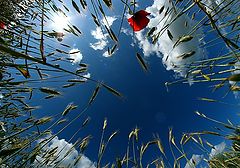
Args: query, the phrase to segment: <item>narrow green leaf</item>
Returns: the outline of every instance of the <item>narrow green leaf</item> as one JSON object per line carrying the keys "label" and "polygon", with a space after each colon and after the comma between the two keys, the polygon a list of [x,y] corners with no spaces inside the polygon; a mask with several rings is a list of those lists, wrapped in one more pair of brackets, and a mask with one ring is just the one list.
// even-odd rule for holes
{"label": "narrow green leaf", "polygon": [[91,12],[91,15],[96,25],[100,27],[100,23],[98,21],[97,17],[93,14]]}
{"label": "narrow green leaf", "polygon": [[173,46],[173,48],[174,48],[181,43],[191,41],[193,38],[193,36],[187,35],[185,36],[183,36],[178,39]]}
{"label": "narrow green leaf", "polygon": [[45,87],[41,87],[39,90],[44,93],[55,95],[60,95],[60,92],[57,91],[53,89]]}
{"label": "narrow green leaf", "polygon": [[199,98],[199,100],[211,102],[217,102],[217,100],[206,98]]}
{"label": "narrow green leaf", "polygon": [[80,12],[80,10],[78,6],[74,0],[72,0],[72,4],[75,9],[79,14]]}
{"label": "narrow green leaf", "polygon": [[76,106],[71,103],[70,104],[69,103],[63,112],[62,111],[62,116],[66,116],[70,111],[75,109],[78,107]]}
{"label": "narrow green leaf", "polygon": [[227,78],[229,81],[233,81],[236,82],[240,81],[240,74],[235,74]]}
{"label": "narrow green leaf", "polygon": [[83,9],[86,9],[87,5],[86,1],[84,0],[80,0],[80,4],[81,4]]}
{"label": "narrow green leaf", "polygon": [[124,96],[120,95],[122,94],[120,93],[111,87],[107,85],[103,84],[102,85],[102,86],[115,95],[122,98]]}
{"label": "narrow green leaf", "polygon": [[148,69],[147,65],[144,60],[138,52],[136,55],[138,61],[142,67],[145,71],[148,71]]}
{"label": "narrow green leaf", "polygon": [[167,29],[167,34],[170,40],[173,40],[173,36],[171,32],[168,30]]}
{"label": "narrow green leaf", "polygon": [[148,33],[147,32],[147,37],[150,37],[154,32],[154,31],[158,28],[154,27],[153,28],[152,27]]}
{"label": "narrow green leaf", "polygon": [[110,0],[103,0],[103,1],[109,9],[110,8],[112,7],[112,1]]}
{"label": "narrow green leaf", "polygon": [[94,91],[90,99],[88,104],[90,104],[88,105],[92,104],[95,99],[97,95],[100,90],[100,86],[98,84]]}
{"label": "narrow green leaf", "polygon": [[196,53],[195,51],[192,51],[185,53],[177,57],[177,58],[181,58],[184,59],[188,58],[192,56]]}

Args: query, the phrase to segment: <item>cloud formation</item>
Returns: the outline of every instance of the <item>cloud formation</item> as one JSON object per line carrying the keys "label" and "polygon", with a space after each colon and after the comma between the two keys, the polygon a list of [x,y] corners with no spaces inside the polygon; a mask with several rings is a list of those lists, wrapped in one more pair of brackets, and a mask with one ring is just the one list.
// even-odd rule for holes
{"label": "cloud formation", "polygon": [[[154,3],[150,6],[146,8],[147,12],[151,13],[150,17],[150,21],[147,27],[150,31],[154,26],[156,29],[152,36],[157,37],[159,33],[158,39],[154,45],[146,36],[146,31],[141,31],[136,33],[136,38],[138,42],[139,47],[142,49],[145,56],[156,55],[162,58],[162,62],[166,67],[167,70],[172,70],[178,73],[181,77],[185,75],[187,70],[187,66],[193,62],[202,59],[205,55],[205,50],[199,47],[202,42],[201,40],[203,35],[200,29],[196,31],[191,35],[193,36],[192,40],[180,44],[174,47],[174,45],[180,37],[188,35],[192,29],[195,24],[196,23],[192,20],[185,14],[178,18],[173,22],[172,21],[176,16],[175,10],[168,10],[172,8],[172,4],[169,3],[169,1],[161,0],[154,0]],[[188,57],[182,57],[188,53],[195,53]],[[171,25],[163,31],[163,29],[167,24]],[[161,10],[164,5],[163,12],[159,14],[160,8]],[[170,11],[166,16],[165,15],[166,11]],[[168,35],[171,34],[172,38]],[[176,10],[180,10],[177,7]]]}
{"label": "cloud formation", "polygon": [[0,99],[4,98],[3,94],[0,92]]}
{"label": "cloud formation", "polygon": [[[191,168],[195,167],[200,164],[203,159],[204,159],[204,155],[193,154],[191,158],[187,164],[186,162],[185,168]],[[220,144],[214,146],[214,148],[212,148],[210,153],[208,157],[210,158],[207,160],[211,160],[211,159],[219,154],[220,154],[224,151],[226,147],[226,143],[225,142],[221,142]]]}
{"label": "cloud formation", "polygon": [[[235,63],[234,70],[232,73],[232,75],[240,74],[240,62],[238,61]],[[229,83],[231,86],[233,90],[234,90],[235,87],[236,89],[237,90],[238,86],[239,88],[240,86],[238,82],[230,81],[229,82]],[[235,98],[239,98],[239,91],[237,91],[233,91],[233,93],[235,97]]]}
{"label": "cloud formation", "polygon": [[220,154],[224,151],[226,147],[226,143],[224,142],[223,142],[219,144],[214,146],[214,148],[212,148],[211,153],[209,155],[209,160],[211,160],[211,159],[219,154]]}
{"label": "cloud formation", "polygon": [[[106,49],[107,44],[109,43],[108,38],[109,34],[105,32],[103,32],[103,31],[100,27],[96,27],[96,29],[91,31],[91,35],[97,40],[95,43],[90,43],[90,47],[94,49],[95,50],[102,50]],[[117,18],[115,16],[111,17],[113,16],[106,16],[106,20],[104,17],[101,21],[103,25],[105,25],[109,27],[111,27],[114,22]],[[105,57],[109,57],[109,56],[108,52],[104,52],[103,55]]]}
{"label": "cloud formation", "polygon": [[[34,162],[34,166],[36,167],[47,168],[52,168],[57,165],[59,166],[57,167],[70,167],[68,166],[75,168],[96,168],[95,164],[84,155],[83,154],[79,154],[77,150],[74,148],[73,144],[69,143],[64,139],[59,139],[58,137],[54,137],[41,151],[40,155],[37,156]],[[37,142],[40,143],[47,139],[42,139]],[[54,151],[51,155],[47,154],[51,151]],[[80,160],[76,159],[80,156],[81,156]],[[50,158],[47,162],[46,158]],[[75,161],[77,163],[74,165]],[[71,151],[70,153],[68,152]]]}
{"label": "cloud formation", "polygon": [[185,166],[185,168],[194,168],[195,167],[203,160],[204,156],[203,155],[199,155],[193,154],[190,160],[189,161]]}
{"label": "cloud formation", "polygon": [[73,48],[75,49],[73,49],[69,51],[69,56],[71,60],[72,58],[71,62],[75,64],[78,63],[80,63],[83,57],[83,56],[79,49]]}
{"label": "cloud formation", "polygon": [[82,79],[86,81],[89,80],[85,78],[91,78],[91,74],[89,73],[84,74],[83,77],[86,77]]}

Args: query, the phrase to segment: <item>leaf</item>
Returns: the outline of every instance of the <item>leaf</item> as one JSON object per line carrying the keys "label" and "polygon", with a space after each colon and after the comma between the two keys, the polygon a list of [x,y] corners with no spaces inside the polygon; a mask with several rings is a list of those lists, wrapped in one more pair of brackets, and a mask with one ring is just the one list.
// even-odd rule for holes
{"label": "leaf", "polygon": [[[69,54],[69,53],[59,49],[56,49],[57,52],[64,54]],[[61,59],[60,57],[59,59]]]}
{"label": "leaf", "polygon": [[86,9],[87,5],[86,1],[84,0],[80,0],[81,6],[82,4],[83,9]]}
{"label": "leaf", "polygon": [[195,70],[189,73],[193,74],[191,75],[196,75],[202,72],[200,71],[202,70]]}
{"label": "leaf", "polygon": [[62,111],[62,116],[66,116],[70,111],[76,109],[77,107],[77,106],[72,104],[71,102],[70,105],[69,103],[63,112]]}
{"label": "leaf", "polygon": [[45,99],[50,99],[55,97],[55,95],[51,95],[53,94],[46,96]]}
{"label": "leaf", "polygon": [[185,53],[183,54],[177,57],[177,58],[181,58],[184,59],[188,58],[192,56],[196,53],[195,51],[191,51],[187,53]]}
{"label": "leaf", "polygon": [[85,67],[88,67],[88,65],[84,63],[80,63],[79,66],[87,68]]}
{"label": "leaf", "polygon": [[112,1],[110,0],[103,0],[103,1],[109,9],[110,8],[112,7]]}
{"label": "leaf", "polygon": [[100,89],[100,87],[98,84],[94,91],[90,99],[88,104],[91,105],[89,104],[93,104],[92,103],[95,99]]}
{"label": "leaf", "polygon": [[118,42],[118,39],[115,34],[111,28],[108,28],[105,24],[105,27],[107,31],[110,36],[110,37],[113,41]]}
{"label": "leaf", "polygon": [[30,78],[30,74],[29,74],[28,70],[22,69],[24,68],[16,67],[16,69],[18,69],[25,78]]}
{"label": "leaf", "polygon": [[148,71],[148,69],[147,65],[144,60],[138,52],[136,55],[136,56],[138,60],[138,61],[142,67],[145,71]]}
{"label": "leaf", "polygon": [[110,29],[111,35],[113,40],[116,42],[118,42],[117,36],[115,34],[111,28]]}
{"label": "leaf", "polygon": [[108,142],[112,140],[112,138],[116,136],[118,133],[118,131],[113,132],[110,136],[109,135]]}
{"label": "leaf", "polygon": [[106,128],[107,124],[107,118],[104,119],[103,130],[107,129]]}
{"label": "leaf", "polygon": [[172,128],[170,128],[169,131],[169,142],[170,142],[175,146],[176,146],[175,141],[175,139],[172,132]]}
{"label": "leaf", "polygon": [[45,87],[41,87],[39,90],[44,93],[55,95],[60,95],[60,92],[57,91],[53,89]]}
{"label": "leaf", "polygon": [[168,15],[169,11],[169,7],[168,7],[164,14],[164,18],[165,17]]}
{"label": "leaf", "polygon": [[63,119],[59,121],[58,120],[57,125],[59,125],[67,121],[66,119]]}
{"label": "leaf", "polygon": [[86,72],[88,69],[87,67],[82,67],[84,68],[80,68],[76,70],[76,72],[77,74]]}
{"label": "leaf", "polygon": [[191,41],[193,38],[193,36],[187,35],[185,36],[183,36],[178,39],[173,46],[173,48],[174,48],[181,43]]}
{"label": "leaf", "polygon": [[57,6],[54,4],[52,4],[52,7],[55,12],[59,11],[58,10]]}
{"label": "leaf", "polygon": [[78,79],[69,79],[68,82],[78,83],[82,83],[86,82],[86,80]]}
{"label": "leaf", "polygon": [[215,149],[214,145],[213,145],[207,141],[204,142],[210,147],[214,149]]}
{"label": "leaf", "polygon": [[36,121],[36,125],[41,125],[51,121],[52,119],[52,117],[44,117]]}
{"label": "leaf", "polygon": [[240,81],[240,74],[235,74],[227,78],[229,81],[233,81],[236,82]]}
{"label": "leaf", "polygon": [[195,111],[196,114],[202,117],[206,118],[206,115],[202,113],[198,112],[200,111]]}
{"label": "leaf", "polygon": [[80,50],[76,50],[78,51],[71,52],[68,54],[75,54],[80,53]]}
{"label": "leaf", "polygon": [[62,6],[66,9],[65,10],[69,12],[70,10],[64,5]]}
{"label": "leaf", "polygon": [[170,40],[173,40],[173,36],[171,32],[168,30],[167,29],[167,34]]}
{"label": "leaf", "polygon": [[116,49],[117,48],[117,44],[115,44],[111,49],[109,55],[112,55]]}
{"label": "leaf", "polygon": [[102,85],[102,86],[115,95],[119,97],[124,97],[120,94],[122,93],[120,93],[111,87],[107,85],[103,84]]}
{"label": "leaf", "polygon": [[240,47],[235,43],[228,39],[225,39],[227,44],[235,48],[236,49],[240,49]]}
{"label": "leaf", "polygon": [[211,81],[211,78],[207,75],[206,75],[201,72],[202,77],[206,79],[207,81]]}
{"label": "leaf", "polygon": [[217,136],[221,136],[219,133],[210,131],[203,131],[200,133],[213,135]]}
{"label": "leaf", "polygon": [[154,31],[158,28],[154,27],[153,28],[152,27],[148,33],[147,32],[147,37],[150,37],[154,32]]}
{"label": "leaf", "polygon": [[207,98],[199,98],[199,100],[211,102],[218,102],[216,100]]}
{"label": "leaf", "polygon": [[40,45],[39,46],[42,59],[43,62],[46,63],[46,58],[44,54],[44,33],[43,35],[44,31],[44,16],[46,16],[44,13],[45,9],[44,11],[44,4],[43,2],[41,8],[42,6],[42,14],[40,18],[41,18],[41,28],[40,41]]}
{"label": "leaf", "polygon": [[159,11],[159,15],[160,14],[163,12],[164,8],[164,6],[162,6]]}
{"label": "leaf", "polygon": [[72,0],[72,4],[75,9],[79,14],[80,12],[80,10],[78,6],[74,0]]}
{"label": "leaf", "polygon": [[157,140],[157,145],[162,154],[165,155],[164,148],[162,143],[159,137]]}
{"label": "leaf", "polygon": [[75,30],[80,34],[82,34],[82,32],[74,25],[72,25]]}
{"label": "leaf", "polygon": [[77,83],[71,83],[69,84],[64,85],[61,87],[66,88],[71,87],[75,85]]}
{"label": "leaf", "polygon": [[83,122],[82,127],[84,127],[89,123],[90,119],[90,117],[89,117]]}
{"label": "leaf", "polygon": [[70,30],[69,29],[70,33],[72,33],[76,36],[79,36],[69,24],[68,26]]}
{"label": "leaf", "polygon": [[2,149],[0,152],[0,155],[4,157],[4,156],[8,156],[15,153],[16,151],[22,148],[21,146],[19,147],[15,147],[6,149]]}
{"label": "leaf", "polygon": [[100,27],[100,23],[98,21],[97,17],[93,14],[91,12],[91,15],[96,25]]}

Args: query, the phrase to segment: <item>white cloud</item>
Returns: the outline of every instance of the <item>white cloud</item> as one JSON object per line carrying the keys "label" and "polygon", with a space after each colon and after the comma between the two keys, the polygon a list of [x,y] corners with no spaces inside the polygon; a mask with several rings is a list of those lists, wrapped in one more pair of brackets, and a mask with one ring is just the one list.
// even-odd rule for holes
{"label": "white cloud", "polygon": [[[105,25],[106,25],[112,26],[113,22],[117,19],[115,16],[106,16],[106,19],[102,19],[102,23]],[[107,20],[107,21],[106,22],[106,20]],[[108,23],[109,24],[107,24],[107,23]]]}
{"label": "white cloud", "polygon": [[[91,31],[91,35],[97,40],[95,43],[90,43],[90,47],[94,49],[95,50],[102,50],[106,49],[106,47],[109,42],[107,38],[110,35],[107,33],[103,32],[103,31],[100,27],[96,27],[96,29]],[[106,18],[104,18],[101,20],[102,24],[106,25],[111,27],[114,22],[117,18],[115,16],[111,17],[113,16],[106,16]],[[104,58],[105,57],[107,56],[105,51],[103,54]]]}
{"label": "white cloud", "polygon": [[[232,73],[232,75],[239,74],[240,74],[240,62],[239,61],[235,63],[234,70]],[[233,87],[239,87],[239,84],[238,83],[233,81],[229,81],[229,85],[230,83],[231,87],[235,88]],[[235,97],[235,98],[239,98],[239,92],[237,91],[233,91],[233,93]]]}
{"label": "white cloud", "polygon": [[85,76],[83,77],[89,78],[92,76],[90,75],[92,74],[88,73],[82,76]]}
{"label": "white cloud", "polygon": [[103,54],[104,57],[110,57],[111,55],[110,56],[108,51],[105,51]]}
{"label": "white cloud", "polygon": [[[200,162],[204,159],[204,155],[201,155],[193,154],[191,158],[187,164],[186,162],[185,168],[193,168],[200,164]],[[214,148],[212,148],[210,153],[209,156],[209,160],[210,160],[217,155],[221,153],[225,150],[226,146],[226,143],[225,142],[221,142],[220,144],[214,146]]]}
{"label": "white cloud", "polygon": [[73,49],[69,51],[69,56],[72,60],[70,61],[73,63],[80,63],[83,57],[83,56],[79,49]]}
{"label": "white cloud", "polygon": [[105,39],[102,39],[94,43],[90,43],[90,47],[94,49],[95,50],[103,50],[107,45],[108,41],[104,38]]}
{"label": "white cloud", "polygon": [[[57,167],[67,167],[69,166],[75,168],[96,168],[95,164],[85,156],[81,154],[79,154],[77,150],[74,148],[73,144],[69,143],[64,139],[59,139],[58,137],[54,137],[47,145],[42,148],[41,153],[36,158],[34,162],[34,166],[44,168],[52,168],[57,165],[59,166]],[[49,157],[46,151],[48,152],[54,149],[56,149],[56,152],[55,152]],[[74,165],[75,162],[79,155],[82,158],[78,161],[77,162],[75,166]],[[39,143],[47,139],[42,139],[37,142]],[[46,161],[46,157],[47,157],[51,159],[47,162]],[[42,165],[42,163],[46,163],[47,164]],[[68,152],[71,151],[70,153]],[[67,155],[66,157],[64,156]]]}
{"label": "white cloud", "polygon": [[4,126],[4,123],[0,121],[0,126],[2,131],[7,132],[7,131]]}
{"label": "white cloud", "polygon": [[96,29],[91,31],[91,34],[95,39],[100,40],[105,38],[104,33],[103,35],[102,31],[100,27],[96,27]]}
{"label": "white cloud", "polygon": [[157,54],[158,56],[162,55],[160,54],[161,52],[159,51],[159,47],[158,45],[154,45],[150,43],[150,42],[145,36],[142,32],[137,32],[136,34],[136,38],[137,38],[139,42],[139,47],[140,45],[143,50],[144,57],[145,56],[149,56],[153,53]]}
{"label": "white cloud", "polygon": [[4,98],[4,97],[2,93],[0,93],[0,99]]}
{"label": "white cloud", "polygon": [[[168,24],[170,24],[168,28],[173,37],[171,41],[166,30],[157,40],[156,44],[152,44],[150,40],[145,37],[146,31],[143,30],[136,33],[136,37],[138,42],[139,47],[142,48],[143,52],[145,56],[156,55],[162,57],[162,61],[165,66],[167,70],[172,70],[176,72],[181,76],[185,75],[187,70],[186,66],[197,60],[202,59],[205,55],[205,51],[203,48],[199,48],[200,44],[202,44],[201,40],[203,35],[200,29],[196,31],[196,32],[192,34],[193,38],[191,41],[179,44],[174,49],[173,47],[177,40],[182,36],[188,35],[192,28],[195,24],[195,22],[189,18],[186,14],[184,14],[172,23],[170,22],[174,19],[176,15],[173,10],[171,13],[166,16],[163,16],[168,8],[172,8],[172,4],[169,3],[169,1],[161,0],[154,0],[154,3],[150,6],[146,8],[147,12],[151,13],[150,17],[150,21],[147,27],[149,30],[154,27],[158,29],[152,34],[155,35],[162,30],[162,28]],[[192,52],[193,51],[196,53],[191,56],[186,58],[179,57],[183,54]],[[164,5],[164,11],[159,15],[159,11]],[[128,32],[124,30],[122,32]],[[187,26],[185,25],[187,22]]]}
{"label": "white cloud", "polygon": [[130,36],[131,34],[132,36],[132,31],[130,31],[130,30],[125,28],[121,28],[121,32],[125,34]]}
{"label": "white cloud", "polygon": [[199,155],[193,154],[191,158],[187,164],[186,163],[185,168],[193,168],[197,166],[203,159],[204,158],[203,155]]}
{"label": "white cloud", "polygon": [[86,81],[89,79],[86,79],[91,77],[91,74],[89,73],[85,74],[84,73],[83,77],[86,77],[82,79]]}
{"label": "white cloud", "polygon": [[209,160],[213,158],[215,156],[222,153],[225,149],[226,148],[226,144],[227,143],[223,142],[219,144],[214,146],[213,150],[212,148],[210,155],[209,153]]}

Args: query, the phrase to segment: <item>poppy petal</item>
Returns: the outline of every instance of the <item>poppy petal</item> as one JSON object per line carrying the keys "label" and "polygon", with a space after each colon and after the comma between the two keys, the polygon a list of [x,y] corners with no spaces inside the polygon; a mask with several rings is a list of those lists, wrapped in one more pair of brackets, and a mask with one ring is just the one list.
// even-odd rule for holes
{"label": "poppy petal", "polygon": [[133,15],[136,17],[145,17],[151,14],[149,13],[144,10],[141,10],[137,12]]}
{"label": "poppy petal", "polygon": [[4,22],[0,21],[0,29],[6,29],[6,26]]}
{"label": "poppy petal", "polygon": [[146,17],[142,18],[140,19],[142,20],[138,20],[136,19],[131,17],[131,18],[128,19],[128,21],[130,25],[133,29],[135,31],[139,31],[146,27],[148,24],[150,20]]}
{"label": "poppy petal", "polygon": [[146,16],[151,14],[143,10],[139,10],[141,11],[136,12],[132,17],[128,19],[128,21],[130,25],[133,29],[135,31],[139,31],[146,27],[148,24],[150,20],[149,20]]}

